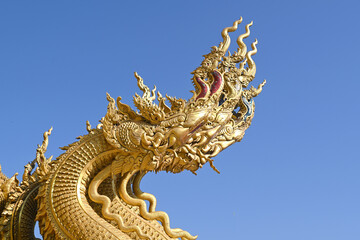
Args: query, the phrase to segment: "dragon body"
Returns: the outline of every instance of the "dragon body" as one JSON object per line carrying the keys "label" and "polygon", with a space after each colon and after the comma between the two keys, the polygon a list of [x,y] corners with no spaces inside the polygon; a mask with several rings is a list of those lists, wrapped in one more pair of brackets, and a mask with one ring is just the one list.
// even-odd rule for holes
{"label": "dragon body", "polygon": [[[198,238],[183,230],[170,228],[169,216],[164,212],[156,210],[156,198],[151,194],[140,191],[140,181],[146,173],[162,171],[177,173],[188,170],[195,174],[198,169],[208,162],[213,169],[218,172],[213,163],[213,157],[232,144],[241,140],[254,115],[254,98],[260,93],[265,81],[256,88],[246,89],[255,76],[256,68],[252,57],[257,51],[256,47],[257,41],[252,44],[252,50],[248,52],[242,40],[249,36],[251,23],[245,27],[246,32],[237,39],[239,48],[233,55],[224,56],[230,44],[229,32],[235,31],[242,19],[222,31],[223,40],[218,47],[213,47],[200,66],[192,72],[195,89],[193,97],[187,101],[169,96],[163,97],[156,89],[151,90],[143,83],[143,79],[135,72],[138,85],[143,94],[134,96],[134,103],[139,111],[135,112],[118,97],[116,101],[108,93],[106,98],[109,102],[107,112],[94,130],[87,121],[88,134],[80,137],[74,143],[62,148],[65,152],[55,160],[45,157],[49,137],[52,129],[44,133],[44,142],[38,147],[35,160],[26,165],[21,184],[14,175],[11,179],[0,173],[0,238],[5,239],[35,239],[34,234],[35,221],[39,222],[40,232],[44,239],[115,239],[119,240],[138,239],[176,239],[189,240]],[[170,106],[166,105],[166,100],[170,102]],[[148,208],[145,201],[149,203]]]}

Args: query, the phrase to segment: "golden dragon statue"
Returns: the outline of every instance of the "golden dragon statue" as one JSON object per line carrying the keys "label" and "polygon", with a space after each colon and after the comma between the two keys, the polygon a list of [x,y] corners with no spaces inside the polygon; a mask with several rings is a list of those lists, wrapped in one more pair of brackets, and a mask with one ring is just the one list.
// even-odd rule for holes
{"label": "golden dragon statue", "polygon": [[[245,26],[245,32],[237,38],[238,49],[232,54],[227,52],[230,45],[229,32],[234,32],[242,21],[242,17],[226,28],[221,33],[223,40],[218,47],[214,46],[209,54],[205,55],[201,65],[192,72],[195,90],[189,100],[162,95],[155,87],[152,91],[143,83],[143,79],[136,73],[137,84],[143,94],[134,96],[134,103],[138,111],[132,110],[130,106],[121,102],[121,98],[114,99],[107,93],[108,106],[106,114],[95,129],[87,122],[87,135],[78,137],[78,141],[62,148],[65,152],[55,160],[45,154],[52,129],[44,133],[44,140],[37,148],[35,160],[26,164],[21,183],[15,176],[8,178],[0,171],[0,238],[14,240],[35,239],[34,226],[38,222],[41,235],[45,240],[80,239],[115,239],[119,240],[140,239],[163,240],[175,239],[190,240],[198,238],[179,228],[170,228],[169,216],[164,212],[156,210],[157,201],[154,195],[143,192],[140,188],[140,181],[146,173],[162,171],[177,173],[188,170],[195,174],[198,169],[208,162],[213,169],[218,172],[213,163],[213,157],[233,143],[241,141],[254,116],[254,98],[261,92],[265,81],[256,88],[247,86],[255,78],[256,67],[252,57],[257,51],[257,40],[250,45],[252,49],[248,52],[243,40],[249,36],[252,22]],[[167,106],[166,99],[171,105]]]}

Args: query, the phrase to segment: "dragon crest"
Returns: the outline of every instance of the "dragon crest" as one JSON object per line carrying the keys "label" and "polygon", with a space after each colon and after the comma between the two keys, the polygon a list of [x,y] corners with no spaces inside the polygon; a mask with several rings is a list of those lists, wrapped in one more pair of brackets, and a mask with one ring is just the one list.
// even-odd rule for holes
{"label": "dragon crest", "polygon": [[[252,44],[249,52],[243,40],[249,36],[252,22],[246,25],[245,32],[237,38],[238,49],[232,54],[228,50],[230,43],[229,32],[234,32],[242,21],[242,17],[221,32],[223,40],[218,46],[212,47],[210,53],[205,55],[201,65],[192,72],[192,81],[195,87],[192,97],[188,100],[165,95],[145,85],[142,78],[136,73],[137,84],[143,95],[134,94],[134,104],[139,111],[134,111],[129,105],[122,103],[120,96],[116,100],[107,94],[108,105],[106,115],[100,120],[100,124],[93,129],[87,121],[88,134],[80,137],[78,141],[62,148],[65,152],[53,161],[45,156],[51,129],[44,134],[44,140],[37,150],[36,158],[26,166],[21,184],[15,177],[8,178],[0,172],[0,238],[5,239],[35,239],[33,230],[36,221],[39,222],[40,231],[44,239],[175,239],[189,240],[198,238],[181,229],[171,229],[168,215],[164,212],[156,210],[156,198],[152,194],[141,192],[140,181],[146,173],[164,171],[177,173],[188,170],[195,174],[197,170],[207,163],[218,172],[213,163],[213,157],[232,144],[241,141],[253,118],[255,105],[253,100],[262,90],[266,80],[257,87],[248,87],[255,76],[256,67],[252,57],[257,51],[257,39]],[[145,201],[149,202],[148,208]]]}

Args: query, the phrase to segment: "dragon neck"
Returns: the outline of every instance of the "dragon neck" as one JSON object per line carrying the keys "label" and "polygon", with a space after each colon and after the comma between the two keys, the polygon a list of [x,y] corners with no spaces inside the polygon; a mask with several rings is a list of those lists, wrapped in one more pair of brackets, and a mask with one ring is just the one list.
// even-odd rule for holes
{"label": "dragon neck", "polygon": [[[77,142],[70,145],[68,150],[58,158],[55,168],[50,174],[46,184],[41,187],[39,192],[40,206],[37,218],[40,222],[41,233],[45,239],[51,239],[53,235],[57,239],[86,239],[89,232],[95,232],[99,239],[119,239],[123,240],[138,239],[144,238],[137,229],[141,227],[157,233],[161,236],[159,239],[170,239],[157,227],[158,223],[151,224],[136,214],[137,208],[125,203],[118,195],[112,187],[113,183],[111,172],[100,181],[108,185],[104,187],[105,192],[101,191],[101,201],[92,202],[88,196],[89,192],[89,185],[99,177],[104,170],[111,169],[111,164],[115,158],[121,151],[112,147],[106,140],[102,130],[95,130],[91,134],[84,136]],[[137,226],[130,226],[136,221]],[[103,181],[107,179],[111,181]]]}
{"label": "dragon neck", "polygon": [[109,224],[104,220],[98,216],[90,206],[86,198],[86,186],[91,177],[98,171],[106,165],[110,164],[111,160],[115,157],[116,153],[103,137],[102,131],[98,131],[80,138],[80,141],[71,144],[66,152],[60,156],[56,162],[56,166],[48,178],[47,183],[40,188],[38,197],[40,200],[39,210],[37,218],[40,222],[40,230],[45,239],[51,238],[55,236],[60,239],[86,239],[85,233],[97,229],[100,239],[106,239],[106,236],[112,236],[108,239],[117,239],[124,234],[112,226],[104,228]]}

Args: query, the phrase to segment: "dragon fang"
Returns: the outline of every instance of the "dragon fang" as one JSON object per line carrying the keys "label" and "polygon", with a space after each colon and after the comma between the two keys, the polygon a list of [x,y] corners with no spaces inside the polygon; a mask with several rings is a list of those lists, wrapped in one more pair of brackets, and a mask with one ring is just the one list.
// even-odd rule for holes
{"label": "dragon fang", "polygon": [[[162,171],[177,173],[188,170],[195,174],[197,170],[207,163],[216,171],[212,158],[233,143],[241,141],[254,116],[254,98],[262,91],[265,81],[256,88],[247,86],[255,78],[256,67],[252,57],[257,51],[257,40],[252,44],[249,52],[243,40],[249,36],[252,22],[246,25],[245,32],[237,38],[238,50],[231,54],[226,55],[230,44],[229,32],[234,32],[242,21],[241,18],[222,31],[223,40],[218,47],[214,46],[209,54],[205,55],[201,65],[192,72],[195,90],[192,97],[188,100],[163,95],[155,89],[151,90],[143,83],[143,79],[136,73],[137,84],[143,94],[134,96],[134,103],[138,111],[121,102],[121,98],[114,99],[107,93],[108,106],[106,115],[102,118],[99,125],[93,129],[87,121],[88,134],[81,137],[75,142],[61,149],[66,151],[54,161],[44,156],[52,129],[44,133],[44,142],[37,148],[35,160],[26,165],[21,184],[16,178],[17,173],[10,179],[0,172],[0,239],[35,239],[34,234],[35,222],[39,222],[40,231],[44,239],[119,239],[123,240],[136,239],[176,239],[189,240],[198,238],[181,229],[171,229],[168,215],[164,212],[156,211],[156,199],[152,194],[141,192],[140,187],[141,180],[146,173]],[[169,107],[165,101],[171,102]],[[148,209],[145,202],[149,202]]]}

